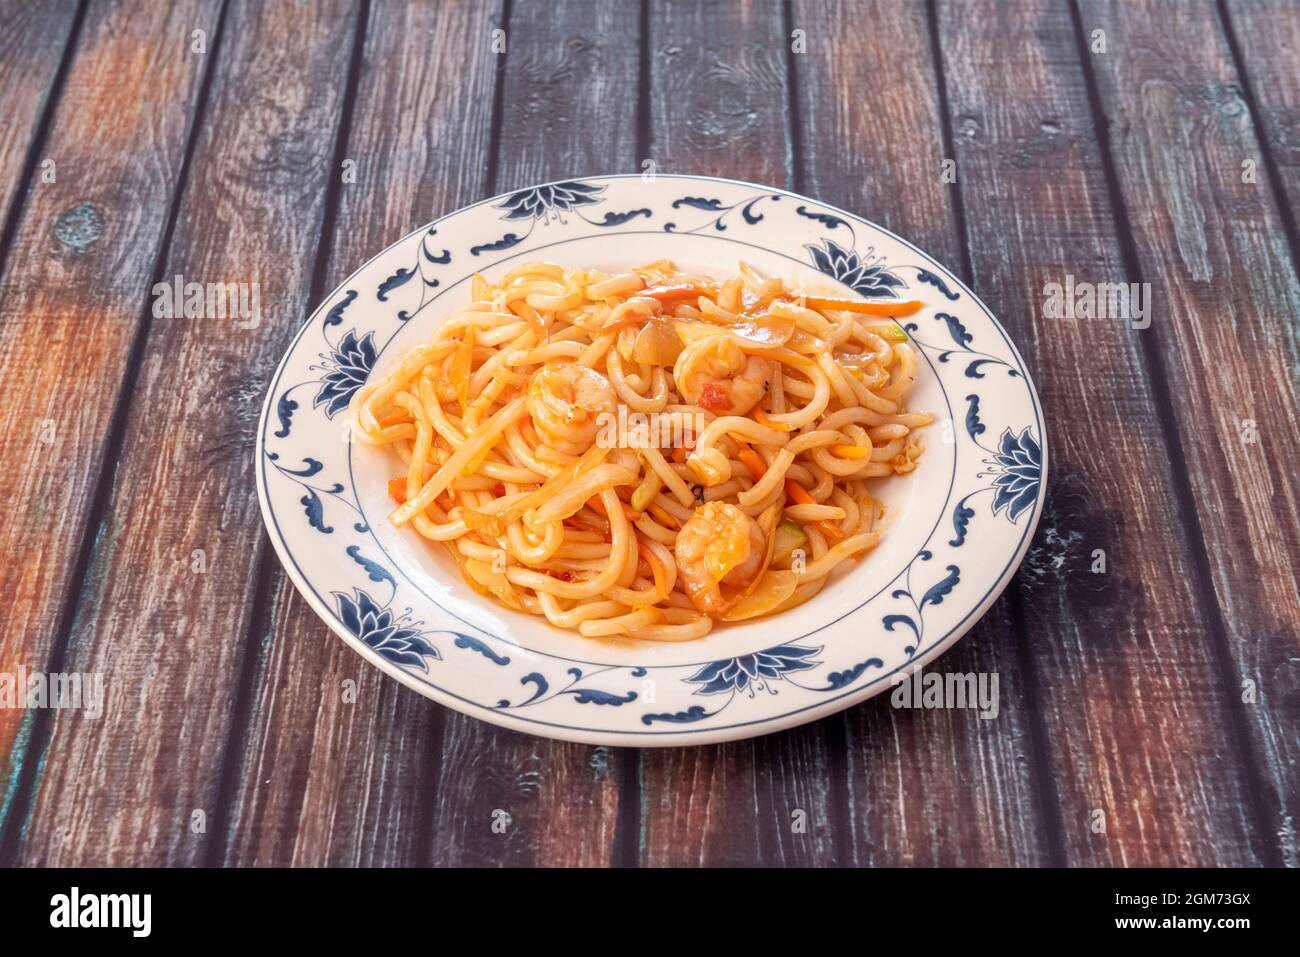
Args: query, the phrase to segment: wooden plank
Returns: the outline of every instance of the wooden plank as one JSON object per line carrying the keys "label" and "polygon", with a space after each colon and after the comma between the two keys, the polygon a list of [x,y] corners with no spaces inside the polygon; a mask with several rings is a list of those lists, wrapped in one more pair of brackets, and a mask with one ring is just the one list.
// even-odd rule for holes
{"label": "wooden plank", "polygon": [[439,708],[370,666],[332,634],[277,568],[274,576],[276,597],[271,617],[254,635],[261,641],[257,665],[252,674],[252,706],[246,734],[231,736],[235,762],[225,819],[229,821],[220,861],[225,866],[412,866],[421,862],[423,825],[437,794],[428,775],[439,724]]}
{"label": "wooden plank", "polygon": [[[431,830],[431,858],[437,865],[603,865],[614,860],[623,752],[552,741],[503,730],[457,713],[445,712],[437,770],[438,798]],[[507,45],[495,182],[488,183],[488,191],[506,191],[545,181],[636,167],[636,126],[629,111],[610,113],[611,104],[630,105],[638,78],[637,3],[628,0],[551,5],[537,0],[515,1],[505,28]],[[507,812],[510,822],[503,834],[491,828],[497,810]],[[460,161],[480,164],[482,153],[468,153]]]}
{"label": "wooden plank", "polygon": [[[887,694],[845,713],[848,766],[847,783],[852,825],[849,861],[858,866],[974,866],[1043,864],[1049,859],[1037,797],[1039,765],[1032,735],[1035,718],[1025,707],[1026,677],[1016,653],[1017,642],[1004,598],[965,639],[931,668],[940,671],[998,674],[1002,701],[997,719],[984,721],[968,710],[909,711],[890,708]],[[807,53],[794,57],[798,124],[809,195],[864,215],[918,244],[961,275],[963,259],[957,216],[958,189],[941,181],[941,161],[947,156],[929,25],[924,4],[879,0],[866,4],[797,3],[793,8],[792,27],[804,30]]]}
{"label": "wooden plank", "polygon": [[[442,709],[372,668],[329,631],[288,582],[272,554],[275,602],[270,623],[253,623],[273,637],[252,681],[256,691],[231,795],[229,847],[223,862],[235,865],[414,865],[428,854],[426,829],[437,797],[435,777]],[[500,25],[500,5],[462,3],[431,5],[372,5],[346,157],[356,160],[357,182],[342,187],[325,288],[331,288],[370,256],[418,225],[485,196],[496,59],[490,52],[490,30]],[[345,702],[343,682],[355,682],[355,700]]]}
{"label": "wooden plank", "polygon": [[153,319],[130,408],[110,502],[80,598],[67,657],[70,670],[103,674],[107,689],[103,716],[93,721],[63,711],[56,717],[18,859],[21,863],[51,865],[190,865],[205,862],[241,669],[255,576],[249,560],[262,537],[250,454],[261,389],[307,306],[305,294],[319,243],[326,181],[333,176],[333,146],[348,71],[345,58],[357,26],[353,0],[291,4],[249,2],[232,3],[218,56],[206,120],[200,131],[163,275],[191,282],[254,283],[262,309],[246,316]]}
{"label": "wooden plank", "polygon": [[[56,182],[31,191],[20,214],[0,288],[0,398],[7,427],[0,431],[0,454],[16,466],[0,471],[0,500],[17,504],[0,530],[0,553],[16,558],[0,565],[0,591],[8,596],[0,636],[0,671],[46,670],[69,623],[68,589],[74,586],[84,562],[87,527],[125,369],[145,303],[206,60],[189,52],[187,39],[195,28],[214,32],[220,7],[216,0],[191,0],[179,4],[138,9],[105,3],[91,4],[42,153],[56,162]],[[30,733],[49,719],[49,711],[0,709],[0,754],[9,754],[17,735],[24,746],[14,750],[0,793],[0,823],[8,827]]]}
{"label": "wooden plank", "polygon": [[[1147,330],[1132,328],[1124,320],[1045,317],[1044,284],[1128,282],[1132,279],[1119,241],[1075,33],[1068,7],[1035,0],[1010,9],[997,4],[940,6],[940,38],[976,282],[983,298],[1004,321],[1035,375],[1054,451],[1047,510],[1020,581],[1026,636],[1050,763],[1050,781],[1065,863],[1124,866],[1258,864],[1248,792],[1230,729],[1230,689],[1224,689],[1196,597],[1194,555],[1198,542],[1186,536],[1163,443],[1161,414],[1142,349]],[[1106,552],[1107,571],[1093,574],[1094,548]],[[1105,388],[1098,388],[1093,369],[1105,370]],[[1097,811],[1104,813],[1104,833],[1094,829]]]}
{"label": "wooden plank", "polygon": [[[807,52],[794,57],[798,126],[804,161],[799,188],[811,196],[856,213],[916,243],[960,275],[963,259],[952,186],[940,182],[941,161],[945,156],[943,125],[924,0],[869,0],[865,5],[842,0],[827,4],[798,0],[792,8],[792,29],[804,30]],[[907,62],[907,69],[894,69],[892,64]]]}
{"label": "wooden plank", "polygon": [[648,47],[651,58],[649,66],[652,158],[663,172],[729,175],[726,170],[737,170],[755,182],[786,187],[793,185],[793,158],[788,117],[787,40],[778,4],[757,0],[731,5],[698,4],[683,0],[654,0],[650,5]]}
{"label": "wooden plank", "polygon": [[1085,37],[1104,29],[1109,53],[1091,56],[1102,107],[1111,119],[1111,155],[1131,227],[1137,266],[1160,310],[1143,340],[1153,366],[1163,373],[1174,471],[1181,480],[1182,517],[1200,540],[1197,582],[1207,610],[1201,637],[1218,661],[1215,678],[1232,704],[1224,718],[1234,752],[1254,761],[1244,786],[1259,827],[1250,849],[1268,863],[1300,863],[1295,823],[1300,817],[1300,736],[1296,736],[1293,704],[1300,692],[1300,493],[1294,480],[1300,445],[1295,425],[1300,349],[1300,285],[1267,176],[1243,177],[1243,161],[1259,156],[1260,145],[1224,35],[1209,3],[1152,2],[1141,4],[1084,4],[1081,17]]}
{"label": "wooden plank", "polygon": [[[645,866],[824,864],[839,862],[837,842],[845,830],[836,799],[832,753],[844,750],[835,719],[763,738],[715,746],[641,751],[638,777],[640,808],[638,862]],[[776,4],[710,5],[671,1],[650,4],[647,44],[650,109],[647,154],[661,172],[717,175],[785,187],[792,185],[785,32]]]}
{"label": "wooden plank", "polygon": [[1234,45],[1234,61],[1239,71],[1245,63],[1246,71],[1240,78],[1246,101],[1253,101],[1261,144],[1261,158],[1247,157],[1256,168],[1263,167],[1270,179],[1282,192],[1281,202],[1289,213],[1289,222],[1285,222],[1295,255],[1296,222],[1300,217],[1300,68],[1300,12],[1291,0],[1251,0],[1221,4],[1219,8],[1230,45]]}
{"label": "wooden plank", "polygon": [[[57,166],[43,165],[42,158],[31,153],[40,146],[42,118],[50,116],[53,105],[50,98],[70,60],[77,28],[75,1],[37,7],[15,0],[0,7],[0,21],[8,25],[0,41],[0,168],[16,173],[0,180],[0,276],[3,272],[11,246],[10,237],[17,227],[20,206],[32,176],[53,175],[57,183]],[[21,762],[26,740],[16,737],[24,723],[17,711],[0,712],[0,823]],[[0,657],[0,670],[11,673],[9,666],[19,662]],[[14,410],[5,409],[6,424]],[[0,640],[0,653],[8,650]],[[0,385],[5,375],[0,369]]]}
{"label": "wooden plank", "polygon": [[[16,173],[23,170],[48,104],[48,100],[68,44],[72,42],[77,2],[70,0],[35,5],[22,0],[5,0],[0,6],[0,21],[6,25],[0,39],[0,168]],[[23,189],[30,185],[19,174],[0,178],[0,222],[8,224],[17,212],[16,205],[21,199]],[[52,169],[38,165],[45,157],[34,157],[37,161],[36,174],[53,174],[57,183],[57,165]],[[0,250],[0,263],[5,251]]]}

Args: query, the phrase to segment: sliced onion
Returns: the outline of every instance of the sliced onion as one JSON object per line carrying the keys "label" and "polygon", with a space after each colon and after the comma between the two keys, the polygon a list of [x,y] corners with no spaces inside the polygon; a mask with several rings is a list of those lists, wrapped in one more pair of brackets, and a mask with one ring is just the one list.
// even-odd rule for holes
{"label": "sliced onion", "polygon": [[797,333],[794,327],[778,321],[748,322],[725,325],[679,320],[676,325],[676,331],[681,340],[688,344],[705,338],[725,336],[737,340],[738,344],[751,350],[773,349],[781,347]]}
{"label": "sliced onion", "polygon": [[833,357],[837,363],[852,368],[865,369],[868,365],[877,364],[881,357],[875,353],[849,352],[836,352]]}
{"label": "sliced onion", "polygon": [[805,355],[831,354],[832,346],[825,340],[803,330],[795,330],[790,338],[789,347],[796,352]]}
{"label": "sliced onion", "polygon": [[744,339],[766,346],[777,347],[785,345],[795,333],[795,325],[787,320],[780,320],[764,317],[749,321],[733,324],[727,327],[732,334]]}
{"label": "sliced onion", "polygon": [[522,610],[523,606],[505,574],[494,570],[492,564],[475,558],[465,558],[464,569],[473,580],[486,587],[500,600],[509,607],[515,610]]}
{"label": "sliced onion", "polygon": [[808,601],[820,592],[828,579],[824,577],[819,579],[799,585],[791,595],[783,602],[774,608],[770,609],[769,614],[778,614],[789,610]]}
{"label": "sliced onion", "polygon": [[776,546],[776,530],[781,518],[783,509],[780,504],[774,503],[765,510],[756,520],[766,543],[765,553],[756,576],[745,591],[746,596],[755,592],[772,562]]}
{"label": "sliced onion", "polygon": [[646,323],[637,336],[632,351],[633,361],[658,366],[672,366],[685,345],[670,321],[659,319],[651,319]]}
{"label": "sliced onion", "polygon": [[792,596],[799,583],[800,575],[790,570],[768,570],[762,576],[753,592],[743,596],[721,619],[725,621],[738,621],[757,617],[770,613]]}

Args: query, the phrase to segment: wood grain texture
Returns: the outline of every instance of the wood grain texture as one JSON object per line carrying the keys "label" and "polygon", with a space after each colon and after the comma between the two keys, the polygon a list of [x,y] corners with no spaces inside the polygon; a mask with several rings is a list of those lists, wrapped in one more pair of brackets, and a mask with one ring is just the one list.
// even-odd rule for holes
{"label": "wood grain texture", "polygon": [[[438,795],[436,776],[442,708],[375,670],[333,634],[299,596],[272,555],[275,601],[262,660],[251,681],[256,691],[234,783],[226,864],[402,866],[421,863],[430,851],[423,843]],[[357,182],[342,187],[325,285],[332,288],[362,262],[416,226],[481,198],[486,190],[484,157],[488,154],[496,58],[489,51],[490,30],[500,25],[500,7],[488,4],[409,5],[372,3],[346,156],[356,162]]]}
{"label": "wood grain texture", "polygon": [[[792,7],[792,28],[805,31],[807,52],[794,57],[797,126],[803,154],[799,188],[809,196],[857,213],[917,244],[959,275],[962,271],[963,258],[954,202],[956,190],[939,179],[945,154],[943,123],[924,0],[837,0],[831,3],[797,0]],[[906,70],[892,67],[899,61],[907,64]]]}
{"label": "wood grain texture", "polygon": [[1259,133],[1275,164],[1269,173],[1277,175],[1277,183],[1292,214],[1292,229],[1300,214],[1300,10],[1292,0],[1236,0],[1220,4],[1221,14],[1235,38],[1240,56],[1247,66],[1247,75],[1242,77],[1243,84],[1248,83],[1258,109]]}
{"label": "wood grain texture", "polygon": [[271,619],[254,634],[260,642],[247,735],[232,739],[236,753],[226,839],[220,862],[228,866],[411,866],[421,863],[423,824],[437,798],[429,773],[438,726],[438,707],[367,664],[326,627],[277,568],[275,576],[277,594]]}
{"label": "wood grain texture", "polygon": [[[1026,679],[1016,655],[1017,639],[1003,598],[968,636],[929,669],[938,672],[997,673],[1002,701],[997,719],[985,720],[966,710],[911,711],[891,708],[887,693],[845,713],[851,841],[849,861],[857,865],[1016,865],[1048,862],[1035,777],[1046,770],[1036,764],[1030,727],[1037,718],[1025,707]],[[870,3],[796,3],[792,12],[792,27],[806,32],[807,53],[794,57],[798,129],[804,160],[803,180],[810,195],[866,216],[921,246],[960,275],[964,263],[956,214],[957,188],[941,181],[941,161],[946,157],[942,113],[924,3],[880,0]]]}
{"label": "wood grain texture", "polygon": [[[1222,684],[1195,593],[1194,542],[1185,534],[1163,441],[1160,411],[1151,391],[1140,341],[1150,330],[1129,329],[1123,318],[1046,318],[1044,283],[1131,281],[1116,234],[1073,23],[1065,6],[1034,0],[1015,6],[942,4],[940,34],[976,288],[1009,330],[1034,373],[1048,426],[1052,460],[1047,512],[1019,578],[1029,655],[1038,688],[1054,797],[1065,863],[1125,866],[1258,864],[1249,789],[1231,732],[1229,692]],[[1106,572],[1092,572],[1096,548],[1105,551]],[[1104,834],[1093,827],[1097,810],[1105,814]],[[1105,389],[1090,374],[1105,369]]]}
{"label": "wood grain texture", "polygon": [[[431,859],[437,865],[604,865],[614,861],[624,752],[547,740],[500,729],[459,713],[445,712],[437,770],[438,794],[431,830]],[[636,168],[636,127],[631,115],[610,106],[629,103],[637,82],[637,5],[633,2],[579,2],[556,5],[515,0],[505,29],[507,45],[495,180],[487,188],[498,193],[550,180]],[[495,832],[492,823],[506,820],[499,812],[508,815],[508,826]]]}
{"label": "wood grain texture", "polygon": [[793,185],[793,162],[788,115],[789,103],[787,48],[780,4],[771,0],[749,0],[733,4],[696,3],[691,0],[651,0],[648,28],[652,158],[663,172],[732,176],[739,172],[754,182],[786,187]]}
{"label": "wood grain texture", "polygon": [[[154,315],[129,415],[111,499],[80,599],[67,661],[71,670],[103,673],[107,691],[103,716],[95,721],[59,713],[33,801],[29,834],[18,859],[25,864],[189,865],[204,862],[235,702],[255,582],[249,560],[261,541],[251,455],[261,388],[299,323],[316,254],[325,192],[346,79],[337,51],[348,49],[356,27],[354,2],[264,4],[239,0],[229,10],[206,118],[198,139],[163,275],[195,282],[258,284],[261,316],[178,318]],[[203,812],[205,826],[195,834],[194,812]],[[204,570],[195,571],[195,550],[202,550]]]}
{"label": "wood grain texture", "polygon": [[76,0],[62,0],[38,5],[22,0],[5,0],[0,6],[0,22],[6,26],[0,37],[0,168],[8,173],[0,179],[0,223],[8,223],[26,188],[39,184],[40,166],[36,168],[38,179],[36,184],[25,183],[20,175],[37,132],[66,47],[70,40],[78,5]]}
{"label": "wood grain texture", "polygon": [[1103,29],[1111,39],[1109,54],[1092,56],[1100,99],[1111,123],[1111,155],[1129,216],[1141,278],[1150,283],[1157,310],[1146,344],[1177,429],[1174,466],[1186,476],[1180,504],[1203,540],[1198,580],[1208,611],[1201,638],[1219,659],[1216,678],[1233,707],[1227,718],[1236,735],[1233,750],[1249,761],[1247,786],[1261,833],[1252,848],[1266,863],[1300,865],[1296,823],[1300,818],[1300,598],[1300,489],[1294,480],[1300,441],[1295,425],[1300,378],[1300,285],[1267,175],[1243,177],[1243,162],[1260,156],[1260,142],[1214,9],[1207,3],[1152,2],[1141,4],[1084,4],[1082,10],[1084,30]]}
{"label": "wood grain texture", "polygon": [[[11,246],[6,245],[11,229],[16,229],[20,206],[28,189],[38,187],[43,173],[51,172],[31,150],[38,148],[42,119],[50,113],[61,61],[71,54],[75,38],[77,4],[73,1],[36,7],[18,0],[0,6],[0,19],[7,27],[0,39],[0,168],[13,174],[0,178],[0,275]],[[17,711],[0,712],[0,825],[4,820],[6,808],[16,781],[31,722],[22,720]],[[17,410],[7,409],[2,413],[7,428],[14,428],[12,419]],[[9,671],[8,665],[20,663],[0,657],[0,670]],[[52,170],[57,182],[57,164]],[[0,370],[0,385],[6,376]],[[0,641],[0,653],[6,650]]]}
{"label": "wood grain texture", "polygon": [[[75,593],[87,527],[128,356],[149,294],[151,278],[206,60],[188,54],[187,39],[193,29],[215,29],[219,4],[213,0],[194,1],[136,9],[98,2],[90,6],[42,153],[56,161],[57,180],[30,191],[21,210],[0,288],[0,453],[17,466],[0,471],[0,500],[16,504],[0,531],[0,554],[14,558],[0,564],[0,593],[7,595],[0,632],[0,671],[46,670],[66,628],[69,590]],[[42,721],[42,712],[5,709],[0,710],[0,753],[10,757],[0,796],[0,825],[6,825],[31,730]]]}
{"label": "wood grain texture", "polygon": [[[645,866],[792,864],[806,865],[839,863],[838,849],[846,831],[836,794],[843,782],[843,744],[835,718],[759,739],[713,746],[641,751],[638,778],[640,807],[638,863]],[[650,52],[648,156],[661,172],[717,175],[783,187],[792,186],[787,46],[778,3],[748,3],[733,5],[656,2],[650,4],[647,45]],[[736,263],[720,260],[716,270],[734,269]]]}

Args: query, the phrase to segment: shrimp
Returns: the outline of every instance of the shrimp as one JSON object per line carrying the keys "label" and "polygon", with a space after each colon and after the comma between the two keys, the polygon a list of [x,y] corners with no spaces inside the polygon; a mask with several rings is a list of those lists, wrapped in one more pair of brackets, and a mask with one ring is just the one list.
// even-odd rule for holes
{"label": "shrimp", "polygon": [[571,362],[544,365],[533,374],[528,387],[526,406],[536,430],[554,448],[577,455],[589,448],[600,431],[602,414],[614,414],[618,400],[615,389],[606,376],[594,369]]}
{"label": "shrimp", "polygon": [[689,402],[719,415],[743,415],[757,404],[766,390],[772,374],[772,365],[769,359],[748,354],[729,336],[716,335],[694,341],[681,352],[674,366],[674,379],[679,393]]}
{"label": "shrimp", "polygon": [[[738,601],[744,590],[761,571],[766,550],[763,534],[757,522],[735,505],[718,501],[705,503],[683,526],[676,537],[675,554],[679,576],[692,602],[699,611],[714,618],[720,618]],[[729,585],[733,595],[724,596],[721,585]]]}

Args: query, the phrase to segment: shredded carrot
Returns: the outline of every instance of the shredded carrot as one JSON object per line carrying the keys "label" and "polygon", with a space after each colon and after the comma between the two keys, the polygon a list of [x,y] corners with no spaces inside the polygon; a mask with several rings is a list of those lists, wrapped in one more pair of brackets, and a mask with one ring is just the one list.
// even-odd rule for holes
{"label": "shredded carrot", "polygon": [[[785,484],[787,494],[798,504],[818,504],[811,494],[794,480],[787,478]],[[828,520],[811,523],[816,527],[829,539],[836,542],[844,540],[845,536],[838,526]]]}
{"label": "shredded carrot", "polygon": [[805,297],[805,304],[810,308],[818,310],[830,309],[880,317],[893,318],[913,315],[924,307],[924,303],[918,300],[900,301],[869,301],[829,297]]}
{"label": "shredded carrot", "polygon": [[386,428],[394,425],[408,423],[413,421],[409,414],[403,409],[389,414],[379,419],[378,423],[381,428]]}
{"label": "shredded carrot", "polygon": [[681,526],[678,520],[660,506],[652,503],[647,510],[660,524],[667,528],[674,530],[678,530]]}
{"label": "shredded carrot", "polygon": [[760,480],[766,471],[766,465],[758,454],[750,446],[743,444],[738,454],[739,460],[747,467],[755,481]]}
{"label": "shredded carrot", "polygon": [[868,457],[871,453],[871,449],[865,446],[837,444],[830,446],[831,453],[839,457],[851,459],[862,459]]}
{"label": "shredded carrot", "polygon": [[522,299],[516,299],[507,308],[536,329],[539,338],[545,338],[546,332],[546,322],[543,322],[541,314]]}
{"label": "shredded carrot", "polygon": [[785,482],[786,493],[798,504],[818,504],[811,494],[793,479],[787,478]]}
{"label": "shredded carrot", "polygon": [[778,431],[785,432],[793,431],[793,426],[787,423],[771,419],[760,409],[755,408],[752,414],[755,421],[762,426]]}
{"label": "shredded carrot", "polygon": [[830,540],[836,542],[843,541],[845,537],[844,533],[832,522],[828,520],[822,520],[813,524]]}
{"label": "shredded carrot", "polygon": [[656,589],[660,596],[667,597],[668,593],[667,582],[667,571],[657,555],[643,542],[638,541],[638,552],[652,570]]}
{"label": "shredded carrot", "polygon": [[406,484],[407,480],[404,476],[390,479],[388,483],[388,495],[399,505],[406,503]]}
{"label": "shredded carrot", "polygon": [[827,538],[835,542],[843,541],[845,537],[844,533],[833,523],[827,520],[822,520],[815,524]]}
{"label": "shredded carrot", "polygon": [[475,327],[469,325],[464,331],[453,356],[450,373],[453,385],[463,411],[468,405],[468,396],[472,366],[472,359],[475,342]]}
{"label": "shredded carrot", "polygon": [[672,458],[675,463],[680,464],[685,463],[688,454],[687,449],[683,446],[678,446],[673,449]]}
{"label": "shredded carrot", "polygon": [[523,299],[516,299],[508,304],[509,310],[515,315],[520,318],[530,318],[529,314],[535,312]]}

